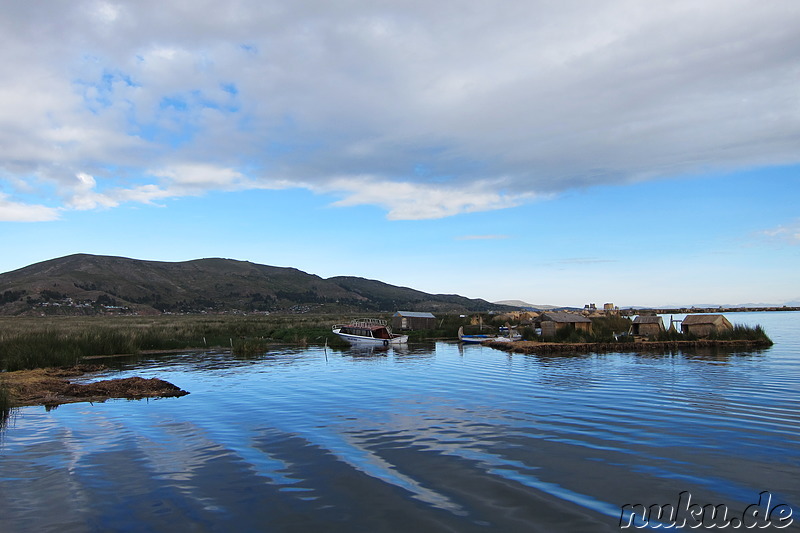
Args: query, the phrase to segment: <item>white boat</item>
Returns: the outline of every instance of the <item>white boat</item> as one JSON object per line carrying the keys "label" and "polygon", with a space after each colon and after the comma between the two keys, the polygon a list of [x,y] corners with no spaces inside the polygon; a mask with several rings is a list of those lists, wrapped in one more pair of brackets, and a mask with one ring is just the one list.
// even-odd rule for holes
{"label": "white boat", "polygon": [[479,344],[487,341],[500,342],[511,342],[523,339],[522,335],[509,326],[503,327],[500,328],[500,333],[496,335],[483,334],[473,335],[465,335],[463,332],[463,325],[459,329],[458,334],[459,340],[464,343],[471,344]]}
{"label": "white boat", "polygon": [[332,325],[332,332],[349,343],[356,345],[362,345],[385,346],[407,343],[408,339],[407,335],[394,334],[385,321],[379,319],[367,318],[355,320],[348,324]]}

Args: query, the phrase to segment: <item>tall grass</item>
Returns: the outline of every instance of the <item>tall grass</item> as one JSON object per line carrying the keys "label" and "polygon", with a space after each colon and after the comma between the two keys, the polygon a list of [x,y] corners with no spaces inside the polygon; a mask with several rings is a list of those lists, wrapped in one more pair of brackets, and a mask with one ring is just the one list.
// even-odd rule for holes
{"label": "tall grass", "polygon": [[96,355],[130,354],[140,352],[146,344],[154,344],[147,332],[92,327],[87,329],[64,330],[54,329],[47,329],[39,331],[20,332],[13,335],[3,335],[0,339],[0,370],[12,371],[47,366],[68,366],[76,364],[82,357]]}
{"label": "tall grass", "polygon": [[32,332],[4,338],[0,343],[0,371],[10,371],[47,366],[63,366],[75,364],[82,355],[76,343],[57,334],[46,332]]}
{"label": "tall grass", "polygon": [[761,325],[750,326],[735,324],[733,329],[714,333],[708,338],[715,340],[736,340],[759,341],[772,345],[774,343],[766,333]]}
{"label": "tall grass", "polygon": [[630,329],[632,322],[631,318],[615,315],[600,317],[592,317],[592,334],[587,336],[590,342],[615,342],[617,339],[616,335],[623,333],[627,333]]}
{"label": "tall grass", "polygon": [[[231,349],[236,355],[256,355],[267,351],[271,343],[342,346],[347,344],[331,332],[331,324],[345,322],[352,317],[333,315],[162,315],[158,316],[82,317],[0,317],[0,372],[48,366],[72,366],[83,357],[104,355],[135,354],[141,351],[223,347]],[[457,316],[446,316],[437,321],[437,330],[410,332],[414,341],[428,338],[455,337],[458,326],[465,322]]]}
{"label": "tall grass", "polygon": [[230,347],[245,353],[266,349],[270,342],[304,344],[323,344],[328,340],[333,342],[329,326],[343,320],[341,316],[309,315],[268,316],[192,315],[164,315],[151,317],[0,317],[0,372],[48,366],[72,366],[83,357],[101,355],[133,354],[146,350],[164,350],[194,348]]}
{"label": "tall grass", "polygon": [[[713,332],[705,339],[711,340],[728,341],[744,341],[757,342],[764,345],[771,346],[773,342],[761,325],[751,326],[735,324],[732,329]],[[673,330],[661,331],[653,340],[662,341],[691,341],[698,340],[701,338],[691,333],[684,333]]]}

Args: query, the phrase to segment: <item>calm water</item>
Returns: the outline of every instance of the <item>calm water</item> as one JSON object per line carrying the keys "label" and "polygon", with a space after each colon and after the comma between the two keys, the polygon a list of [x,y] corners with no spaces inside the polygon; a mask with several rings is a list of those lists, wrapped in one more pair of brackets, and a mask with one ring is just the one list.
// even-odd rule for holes
{"label": "calm water", "polygon": [[286,348],[246,361],[224,353],[190,353],[131,362],[103,377],[161,377],[192,393],[181,398],[65,405],[48,412],[41,407],[21,408],[0,438],[0,531],[44,531],[415,531],[619,531],[620,507],[626,504],[677,504],[680,491],[689,491],[695,503],[723,504],[739,513],[769,490],[774,502],[794,506],[794,523],[787,530],[797,530],[800,515],[800,313],[728,313],[732,323],[763,324],[776,344],[768,350],[731,353],[597,354],[574,356],[511,355],[484,347],[441,342],[373,352]]}

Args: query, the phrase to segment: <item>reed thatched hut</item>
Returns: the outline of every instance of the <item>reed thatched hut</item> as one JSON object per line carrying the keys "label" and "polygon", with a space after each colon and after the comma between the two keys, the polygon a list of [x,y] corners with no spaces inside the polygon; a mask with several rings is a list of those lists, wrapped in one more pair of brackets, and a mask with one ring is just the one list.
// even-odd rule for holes
{"label": "reed thatched hut", "polygon": [[584,316],[565,312],[544,312],[539,318],[543,338],[549,338],[554,337],[557,331],[565,327],[572,327],[576,330],[581,331],[592,332],[592,323],[590,319]]}
{"label": "reed thatched hut", "polygon": [[665,330],[662,317],[656,315],[654,316],[643,316],[639,315],[633,320],[631,332],[634,335],[640,335],[647,336],[656,335]]}
{"label": "reed thatched hut", "polygon": [[707,314],[703,315],[689,315],[681,322],[681,331],[684,333],[690,333],[699,337],[706,337],[714,333],[718,333],[724,331],[733,329],[733,325],[721,314]]}

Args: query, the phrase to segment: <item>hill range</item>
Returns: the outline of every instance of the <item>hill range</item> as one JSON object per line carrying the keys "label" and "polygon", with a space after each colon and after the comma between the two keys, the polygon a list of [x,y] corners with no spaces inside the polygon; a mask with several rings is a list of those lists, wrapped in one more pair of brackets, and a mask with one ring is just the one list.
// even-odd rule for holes
{"label": "hill range", "polygon": [[0,275],[0,315],[79,315],[135,313],[139,314],[225,312],[391,312],[399,310],[452,313],[511,310],[515,307],[454,295],[430,294],[369,279],[343,276],[325,279],[293,268],[269,266],[244,261],[217,258],[175,262],[146,261],[119,257],[77,254],[38,263]]}

